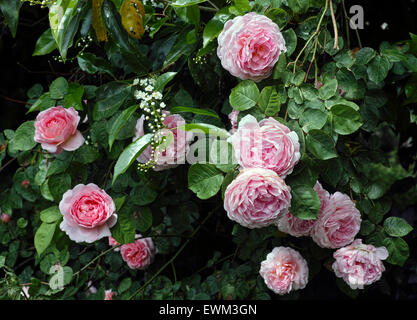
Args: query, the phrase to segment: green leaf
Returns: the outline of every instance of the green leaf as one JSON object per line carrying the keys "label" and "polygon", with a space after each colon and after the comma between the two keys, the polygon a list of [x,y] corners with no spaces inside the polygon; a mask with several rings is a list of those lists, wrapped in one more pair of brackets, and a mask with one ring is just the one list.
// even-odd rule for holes
{"label": "green leaf", "polygon": [[229,8],[229,12],[235,15],[242,15],[251,10],[251,6],[249,0],[233,0],[234,5]]}
{"label": "green leaf", "polygon": [[118,287],[118,293],[120,294],[126,291],[131,287],[132,283],[132,282],[131,278],[124,278],[120,283]]}
{"label": "green leaf", "polygon": [[162,93],[166,85],[174,78],[177,73],[178,72],[166,72],[158,77],[156,80],[154,88],[155,91],[158,91]]}
{"label": "green leaf", "polygon": [[309,132],[310,130],[317,129],[322,129],[323,127],[326,123],[328,118],[328,114],[318,109],[306,109],[302,114],[299,120],[300,124],[301,125],[304,132]]}
{"label": "green leaf", "polygon": [[91,53],[87,52],[81,52],[77,57],[78,64],[82,70],[90,74],[101,73],[106,73],[115,78],[113,68],[110,62],[105,59],[98,57]]}
{"label": "green leaf", "polygon": [[40,218],[42,222],[48,223],[52,223],[56,222],[62,218],[62,215],[57,206],[53,206],[40,212]]}
{"label": "green leaf", "polygon": [[153,202],[157,197],[158,193],[153,189],[152,189],[150,185],[146,183],[141,183],[141,184],[133,188],[130,194],[132,203],[139,206],[144,206]]}
{"label": "green leaf", "polygon": [[286,45],[287,51],[286,53],[287,57],[290,57],[295,50],[297,45],[297,37],[295,32],[291,27],[290,29],[283,31],[282,34],[284,38]]}
{"label": "green leaf", "polygon": [[364,65],[369,63],[375,56],[376,54],[375,50],[369,47],[364,47],[358,51],[355,58],[356,58],[355,63],[356,64]]}
{"label": "green leaf", "polygon": [[239,83],[236,87],[232,89],[229,99],[230,104],[233,109],[241,111],[247,110],[255,106],[258,100],[260,94],[257,85],[251,80],[244,80]]}
{"label": "green leaf", "polygon": [[43,222],[36,232],[34,239],[34,244],[37,252],[39,256],[42,254],[49,245],[50,244],[54,234],[56,226],[56,223],[47,223]]}
{"label": "green leaf", "polygon": [[50,96],[51,98],[56,100],[63,99],[66,94],[68,93],[69,87],[68,83],[65,78],[61,77],[59,77],[52,82],[49,88]]}
{"label": "green leaf", "polygon": [[387,77],[390,66],[390,62],[389,61],[386,57],[382,56],[376,56],[369,65],[367,71],[368,76],[370,80],[376,83],[378,83],[382,81]]}
{"label": "green leaf", "polygon": [[54,3],[53,3],[49,9],[49,18],[51,30],[52,35],[56,42],[61,55],[65,61],[67,53],[68,48],[72,45],[72,42],[75,35],[76,30],[78,29],[79,19],[73,19],[79,12],[77,8],[79,0],[58,0]]}
{"label": "green leaf", "polygon": [[110,82],[100,87],[97,91],[97,101],[94,106],[93,113],[93,120],[100,120],[105,119],[113,115],[119,109],[126,99],[131,90],[130,86],[127,86],[126,84],[114,81],[115,82]]}
{"label": "green leaf", "polygon": [[351,134],[357,131],[362,125],[362,120],[358,111],[354,110],[352,107],[344,105],[339,104],[335,105],[331,108],[331,111],[333,118],[334,131],[342,135],[346,135]]}
{"label": "green leaf", "polygon": [[171,5],[175,7],[185,7],[195,5],[204,2],[208,0],[177,0],[171,3]]}
{"label": "green leaf", "polygon": [[45,93],[36,100],[27,112],[27,114],[29,113],[40,109],[41,110],[45,110],[51,107],[55,106],[55,100],[50,97],[50,93],[48,92],[46,93]]}
{"label": "green leaf", "polygon": [[397,217],[388,217],[384,222],[384,228],[387,233],[391,236],[396,237],[400,237],[405,236],[413,230],[413,229],[404,219]]}
{"label": "green leaf", "polygon": [[319,95],[320,99],[325,100],[327,100],[334,96],[336,94],[337,86],[338,88],[338,83],[336,79],[332,79],[328,81],[324,83],[324,84],[319,90]]}
{"label": "green leaf", "polygon": [[74,162],[78,162],[84,164],[92,163],[98,159],[100,155],[99,151],[95,147],[88,145],[84,144],[84,145],[77,149],[74,154],[74,158],[73,160]]}
{"label": "green leaf", "polygon": [[2,12],[4,17],[4,21],[10,30],[12,34],[13,38],[15,38],[17,30],[19,17],[19,14],[22,3],[20,0],[3,0],[1,1],[0,2],[0,9]]}
{"label": "green leaf", "polygon": [[137,139],[128,146],[121,154],[118,159],[114,168],[114,174],[112,183],[114,183],[118,176],[125,172],[135,160],[146,148],[150,143],[152,139],[153,135],[151,134],[145,134],[145,135]]}
{"label": "green leaf", "polygon": [[134,105],[124,110],[117,118],[114,122],[112,126],[110,131],[108,140],[110,151],[115,140],[124,126],[125,126],[128,121],[132,116],[139,106],[138,105]]}
{"label": "green leaf", "polygon": [[116,224],[111,230],[112,236],[118,243],[123,244],[133,243],[135,241],[135,237],[136,231],[132,220],[130,217],[131,213],[129,211],[122,209],[122,211],[118,213],[118,219]]}
{"label": "green leaf", "polygon": [[220,9],[215,15],[206,25],[203,31],[203,48],[204,48],[213,40],[220,34],[223,29],[226,22],[231,16],[227,7]]}
{"label": "green leaf", "polygon": [[185,112],[189,112],[195,114],[204,115],[220,119],[220,117],[214,112],[210,110],[195,108],[191,107],[187,107],[177,106],[179,107],[174,107],[170,109],[170,113],[172,114]]}
{"label": "green leaf", "polygon": [[262,91],[259,98],[258,104],[263,113],[267,116],[274,116],[280,111],[280,107],[281,103],[277,92],[274,86],[266,86]]}
{"label": "green leaf", "polygon": [[306,146],[308,151],[314,155],[317,159],[324,160],[332,159],[338,157],[335,148],[335,144],[333,138],[329,135],[323,131],[314,129],[308,132],[306,139]]}
{"label": "green leaf", "polygon": [[34,140],[35,129],[34,125],[34,121],[28,121],[20,125],[16,131],[14,137],[10,140],[9,145],[9,149],[11,152],[22,151],[27,151],[31,149],[36,146],[36,142]]}
{"label": "green leaf", "polygon": [[49,27],[39,38],[35,46],[35,49],[32,55],[35,56],[39,56],[48,54],[58,48],[54,38],[53,37],[51,31]]}
{"label": "green leaf", "polygon": [[200,10],[198,6],[196,5],[191,5],[193,6],[179,7],[174,7],[174,9],[179,18],[186,23],[191,24],[198,26],[200,22]]}
{"label": "green leaf", "polygon": [[144,233],[152,226],[153,220],[152,211],[147,207],[142,207],[139,212],[135,214],[135,225],[138,231],[142,233]]}
{"label": "green leaf", "polygon": [[49,190],[54,200],[54,201],[58,202],[62,200],[62,196],[65,192],[71,188],[71,177],[69,174],[65,173],[55,175],[51,176],[48,180],[48,184]]}
{"label": "green leaf", "polygon": [[220,189],[224,178],[222,172],[215,167],[215,165],[209,164],[197,164],[192,165],[189,169],[188,174],[188,185],[189,189],[193,191],[200,199],[207,199],[215,195]]}
{"label": "green leaf", "polygon": [[215,137],[226,138],[230,137],[230,133],[226,130],[221,128],[219,128],[213,125],[202,123],[189,123],[191,124],[187,124],[179,126],[178,129],[180,129],[186,131],[198,133],[204,133],[210,136]]}
{"label": "green leaf", "polygon": [[295,216],[301,219],[307,220],[312,219],[317,219],[320,207],[320,198],[311,186],[305,185],[297,185],[291,187],[291,195],[292,195],[290,212]]}
{"label": "green leaf", "polygon": [[84,94],[84,86],[81,85],[77,83],[70,83],[68,89],[68,93],[66,94],[64,99],[66,108],[68,108],[72,107],[77,110],[83,111],[82,98]]}
{"label": "green leaf", "polygon": [[298,14],[302,14],[306,13],[309,8],[311,4],[311,1],[309,0],[287,0],[288,4],[288,5],[294,13]]}
{"label": "green leaf", "polygon": [[289,15],[284,9],[278,8],[273,8],[268,10],[267,10],[265,14],[269,18],[275,23],[277,24],[280,29],[282,29],[286,26],[290,19]]}
{"label": "green leaf", "polygon": [[408,258],[409,256],[409,248],[407,243],[401,238],[386,238],[382,241],[382,245],[387,248],[388,252],[389,252],[389,256],[386,260],[388,263],[396,265],[403,266]]}

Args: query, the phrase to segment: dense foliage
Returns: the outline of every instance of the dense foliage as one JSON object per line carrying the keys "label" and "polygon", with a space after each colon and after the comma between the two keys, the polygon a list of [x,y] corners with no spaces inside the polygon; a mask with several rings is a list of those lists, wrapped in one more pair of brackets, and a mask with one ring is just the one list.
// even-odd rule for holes
{"label": "dense foliage", "polygon": [[[225,191],[239,173],[239,166],[231,156],[220,162],[221,154],[233,151],[229,138],[235,130],[228,117],[233,110],[239,111],[236,122],[250,115],[258,121],[271,117],[297,133],[301,157],[284,181],[291,189],[291,213],[302,220],[316,220],[319,214],[320,199],[313,188],[318,180],[331,193],[340,192],[348,195],[360,212],[361,222],[358,236],[364,243],[387,248],[389,255],[384,262],[386,270],[381,281],[362,291],[352,289],[340,278],[333,276],[341,291],[351,297],[366,295],[368,290],[389,291],[389,283],[383,279],[394,268],[403,268],[409,257],[409,243],[415,237],[412,226],[393,212],[415,205],[417,201],[415,153],[401,163],[399,154],[409,149],[416,137],[404,137],[408,129],[417,125],[417,36],[411,33],[409,39],[396,43],[383,42],[378,48],[351,48],[349,36],[356,34],[348,28],[349,19],[343,2],[336,0],[176,0],[172,1],[140,0],[0,0],[3,23],[16,35],[21,5],[42,5],[51,25],[37,41],[33,55],[51,55],[63,63],[77,62],[79,70],[69,77],[57,77],[47,89],[36,83],[27,93],[27,119],[15,130],[5,129],[0,134],[0,172],[8,170],[10,164],[18,163],[18,168],[10,177],[1,181],[0,266],[4,272],[0,287],[0,298],[8,299],[104,299],[106,289],[117,293],[112,299],[267,299],[280,297],[268,289],[259,273],[260,264],[274,247],[285,246],[298,250],[307,262],[309,283],[326,267],[331,273],[334,249],[320,247],[309,237],[292,237],[272,225],[252,229],[230,220],[223,209]],[[281,53],[269,77],[254,81],[250,79],[240,80],[224,69],[218,56],[218,38],[226,22],[251,11],[269,17],[279,28],[285,41],[286,51]],[[60,227],[63,217],[60,203],[68,190],[94,182],[114,200],[117,223],[109,228],[118,245],[110,246],[107,237],[88,243],[76,243]],[[56,106],[75,109],[79,117],[78,129],[83,138],[82,146],[64,148],[57,155],[35,140],[35,118],[42,112]],[[210,148],[201,161],[160,168],[154,161],[135,161],[151,147],[155,152],[167,150],[177,136],[176,124],[168,128],[164,140],[157,139],[156,131],[166,126],[164,110],[181,115],[185,122],[181,129],[193,134],[189,153],[202,146]],[[133,243],[137,234],[152,238],[157,250],[154,261],[144,270],[130,268],[117,250],[123,244]],[[208,262],[198,249],[199,243],[220,240],[231,253],[212,250]],[[283,298],[303,298],[303,290],[288,295]],[[144,133],[139,135],[138,122],[145,120]],[[207,238],[198,237],[205,228]]]}

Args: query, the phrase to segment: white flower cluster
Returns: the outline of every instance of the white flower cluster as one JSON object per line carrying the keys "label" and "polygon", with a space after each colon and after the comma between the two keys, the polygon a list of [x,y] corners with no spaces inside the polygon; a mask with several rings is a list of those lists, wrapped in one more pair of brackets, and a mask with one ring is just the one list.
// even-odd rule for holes
{"label": "white flower cluster", "polygon": [[30,2],[28,3],[32,6],[36,5],[40,5],[42,7],[40,8],[45,8],[49,5],[54,4],[55,0],[21,0],[21,2]]}
{"label": "white flower cluster", "polygon": [[147,5],[157,8],[161,8],[162,10],[165,6],[163,2],[155,0],[143,0],[143,5]]}

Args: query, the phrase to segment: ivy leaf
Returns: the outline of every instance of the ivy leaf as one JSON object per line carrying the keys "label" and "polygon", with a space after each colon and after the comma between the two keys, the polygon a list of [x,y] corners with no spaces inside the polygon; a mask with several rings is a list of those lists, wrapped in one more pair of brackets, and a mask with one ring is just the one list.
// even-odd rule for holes
{"label": "ivy leaf", "polygon": [[357,131],[361,127],[363,123],[360,116],[359,112],[348,106],[339,104],[340,105],[335,105],[331,108],[331,112],[333,116],[334,131],[342,135],[346,135],[351,134]]}
{"label": "ivy leaf", "polygon": [[258,100],[260,94],[257,85],[251,80],[244,80],[239,83],[236,87],[232,89],[229,99],[230,104],[233,109],[241,111],[247,110],[255,106]]}
{"label": "ivy leaf", "polygon": [[188,185],[189,189],[193,191],[201,199],[207,199],[215,195],[220,189],[224,178],[222,172],[213,165],[211,164],[197,164],[192,165],[189,169],[188,174]]}
{"label": "ivy leaf", "polygon": [[397,217],[388,217],[384,222],[384,228],[387,233],[391,236],[396,237],[401,237],[406,235],[412,231],[413,229],[404,219]]}
{"label": "ivy leaf", "polygon": [[332,137],[323,131],[314,129],[308,132],[306,139],[306,144],[307,150],[313,154],[317,159],[324,160],[332,159],[337,157],[337,153],[336,153],[334,141]]}
{"label": "ivy leaf", "polygon": [[49,245],[50,244],[54,234],[56,226],[56,223],[47,223],[43,222],[38,229],[35,234],[34,241],[35,248],[39,256],[42,254]]}
{"label": "ivy leaf", "polygon": [[137,139],[133,142],[122,152],[117,161],[114,168],[114,174],[112,183],[113,185],[118,176],[125,172],[135,160],[146,148],[150,143],[152,139],[153,135],[151,134],[145,134],[145,135]]}

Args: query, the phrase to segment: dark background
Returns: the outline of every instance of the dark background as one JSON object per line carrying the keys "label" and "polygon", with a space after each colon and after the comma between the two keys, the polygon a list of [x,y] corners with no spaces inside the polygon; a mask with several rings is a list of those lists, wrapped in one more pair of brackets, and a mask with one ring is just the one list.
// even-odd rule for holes
{"label": "dark background", "polygon": [[[34,84],[39,83],[46,89],[55,78],[61,76],[68,78],[76,70],[76,63],[70,62],[65,64],[57,62],[52,58],[56,51],[51,55],[36,57],[31,57],[38,37],[48,28],[47,10],[25,4],[21,9],[20,20],[16,38],[13,39],[8,29],[0,24],[0,129],[16,129],[23,120],[34,115],[25,116],[25,102],[27,98],[26,93]],[[417,1],[413,0],[383,1],[363,1],[346,1],[346,7],[349,14],[349,7],[356,4],[363,6],[365,15],[365,30],[359,30],[362,45],[377,48],[382,41],[394,42],[409,39],[409,32],[417,33]],[[417,299],[417,250],[416,243],[409,242],[410,248],[410,258],[404,267],[395,267],[385,264],[388,269],[382,281],[368,290],[365,295],[361,295],[359,299]],[[211,258],[214,250],[218,250],[226,253],[234,246],[232,242],[215,236],[211,229],[216,228],[215,221],[210,221],[199,235],[195,243],[208,243],[207,248],[189,245],[179,258],[185,262],[192,257],[193,260],[186,263],[181,273],[186,276],[195,271],[196,266],[202,266]],[[303,291],[302,297],[309,299],[350,299],[337,288],[334,276],[323,267],[321,273],[311,281]],[[393,214],[405,218],[411,225],[416,226],[417,213],[415,208],[410,208],[404,211],[394,211]],[[352,48],[358,45],[355,33],[351,31],[350,35]],[[415,230],[406,238],[415,239],[417,231]],[[382,30],[381,25],[386,22],[389,28]],[[10,166],[9,171],[17,169]],[[225,244],[230,242],[230,248]]]}

